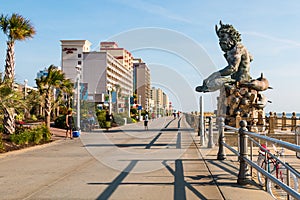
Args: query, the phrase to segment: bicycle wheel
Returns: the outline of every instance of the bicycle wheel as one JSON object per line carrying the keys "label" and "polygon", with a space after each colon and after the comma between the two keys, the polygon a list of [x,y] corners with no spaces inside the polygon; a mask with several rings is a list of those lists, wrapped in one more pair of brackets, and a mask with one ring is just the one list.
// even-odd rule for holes
{"label": "bicycle wheel", "polygon": [[[257,172],[257,177],[258,181],[261,186],[265,186],[266,181],[265,176],[258,171]],[[258,156],[257,165],[258,165],[263,169],[265,169],[265,164],[264,159],[266,158],[262,155],[260,155]]]}
{"label": "bicycle wheel", "polygon": [[[282,199],[283,200],[287,199],[287,193],[279,186],[274,183],[270,180],[268,178],[267,183],[267,190],[273,197],[274,198],[280,200]],[[276,170],[273,170],[271,174],[275,177],[281,181],[285,184],[287,184],[287,171],[285,167],[283,167],[278,169],[278,173],[276,176]],[[290,173],[290,187],[294,189],[295,191],[299,191],[298,184],[298,180],[296,176],[292,173]],[[290,199],[292,199],[291,197]]]}
{"label": "bicycle wheel", "polygon": [[[269,179],[267,179],[267,192],[269,192],[273,198],[280,200],[281,199],[286,199],[286,192],[279,186],[273,182]],[[278,171],[278,178],[276,175],[276,170],[274,169],[271,173],[271,175],[275,177],[276,178],[277,178],[282,181],[281,179],[283,178],[282,171]]]}
{"label": "bicycle wheel", "polygon": [[[299,192],[300,190],[299,189],[299,185],[297,176],[291,172],[290,173],[290,187],[292,187],[295,191]],[[290,198],[291,200],[294,198]]]}

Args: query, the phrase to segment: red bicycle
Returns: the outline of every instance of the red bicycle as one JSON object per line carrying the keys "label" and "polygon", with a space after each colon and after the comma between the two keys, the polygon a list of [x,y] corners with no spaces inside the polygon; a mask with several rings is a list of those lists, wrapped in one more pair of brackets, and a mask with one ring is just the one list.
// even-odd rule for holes
{"label": "red bicycle", "polygon": [[[266,171],[284,183],[287,183],[287,171],[286,167],[279,162],[280,157],[284,155],[284,148],[280,148],[282,149],[278,151],[274,144],[273,146],[275,153],[273,158],[268,152],[266,156],[266,151],[270,152],[269,151],[266,145],[261,145],[262,148],[259,151],[258,159],[257,160],[257,164]],[[258,181],[261,186],[265,186],[267,191],[276,199],[282,199],[280,198],[286,199],[287,194],[286,193],[282,188],[275,184],[258,171],[257,174]],[[298,180],[294,173],[290,173],[290,180],[291,184],[289,185],[293,187],[295,191],[298,191]]]}

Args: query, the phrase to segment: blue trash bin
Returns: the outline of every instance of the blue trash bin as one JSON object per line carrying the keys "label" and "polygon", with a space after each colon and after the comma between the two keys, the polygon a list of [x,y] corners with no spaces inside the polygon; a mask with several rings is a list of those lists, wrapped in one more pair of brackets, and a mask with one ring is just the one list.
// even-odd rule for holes
{"label": "blue trash bin", "polygon": [[79,137],[80,135],[80,131],[74,131],[72,132],[73,136],[74,137]]}

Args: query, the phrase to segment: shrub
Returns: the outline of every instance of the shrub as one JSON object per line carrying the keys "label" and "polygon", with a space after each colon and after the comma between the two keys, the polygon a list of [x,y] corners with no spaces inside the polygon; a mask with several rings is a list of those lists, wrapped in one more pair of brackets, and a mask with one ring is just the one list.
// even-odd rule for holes
{"label": "shrub", "polygon": [[32,121],[37,121],[39,119],[35,116],[37,115],[32,115],[31,117]]}
{"label": "shrub", "polygon": [[24,118],[24,114],[23,113],[19,113],[19,114],[15,116],[15,119],[18,121],[22,121]]}
{"label": "shrub", "polygon": [[40,144],[42,142],[49,142],[51,139],[51,135],[49,129],[44,125],[40,125],[42,126],[38,126],[32,129],[27,129],[17,134],[13,134],[10,136],[10,140],[14,143],[20,145],[32,143],[36,144]]}
{"label": "shrub", "polygon": [[106,112],[107,111],[102,110],[98,110],[96,113],[97,119],[100,127],[102,128],[106,128],[106,122],[105,124],[106,120],[106,116],[105,118]]}
{"label": "shrub", "polygon": [[10,140],[14,143],[19,145],[28,144],[29,142],[29,141],[33,140],[33,137],[29,130],[25,130],[24,132],[17,134],[13,134],[10,136]]}
{"label": "shrub", "polygon": [[40,125],[40,130],[42,131],[43,135],[43,141],[45,142],[49,142],[51,139],[51,135],[50,131],[46,125],[42,125],[41,127]]}
{"label": "shrub", "polygon": [[66,125],[66,115],[61,115],[57,117],[54,122],[56,123],[53,125],[57,128],[67,129],[65,128],[67,128]]}
{"label": "shrub", "polygon": [[127,122],[128,124],[133,123],[134,123],[132,118],[131,117],[127,117]]}
{"label": "shrub", "polygon": [[114,117],[114,122],[119,126],[120,126],[124,125],[125,121],[122,115],[118,114],[115,114]]}

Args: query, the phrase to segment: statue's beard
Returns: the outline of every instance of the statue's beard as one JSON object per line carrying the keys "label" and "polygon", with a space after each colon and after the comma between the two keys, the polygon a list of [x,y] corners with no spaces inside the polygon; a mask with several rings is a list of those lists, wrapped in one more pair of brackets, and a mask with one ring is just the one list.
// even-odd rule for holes
{"label": "statue's beard", "polygon": [[225,52],[229,51],[234,48],[235,44],[234,42],[230,41],[220,41],[219,44],[222,50],[223,51]]}

